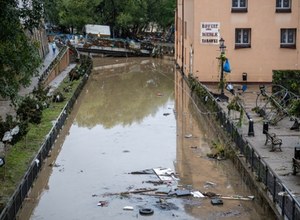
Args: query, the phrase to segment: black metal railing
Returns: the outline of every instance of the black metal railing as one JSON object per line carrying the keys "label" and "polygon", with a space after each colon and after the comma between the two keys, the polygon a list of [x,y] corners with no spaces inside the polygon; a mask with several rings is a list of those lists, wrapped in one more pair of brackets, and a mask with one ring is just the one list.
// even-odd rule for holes
{"label": "black metal railing", "polygon": [[201,87],[202,96],[204,95],[208,97],[210,102],[211,102],[209,106],[207,104],[207,99],[205,103],[204,102],[204,98],[197,96],[201,103],[206,105],[216,116],[220,124],[232,139],[241,154],[243,154],[246,162],[250,167],[251,171],[257,175],[257,181],[259,181],[265,185],[269,196],[270,196],[274,204],[277,208],[282,217],[287,219],[292,220],[300,219],[300,204],[286,186],[282,182],[275,172],[271,169],[259,154],[251,144],[247,142],[237,127],[220,106],[214,97],[204,85],[197,81],[197,86]]}
{"label": "black metal railing", "polygon": [[67,118],[68,114],[71,110],[79,95],[87,81],[92,69],[91,61],[89,65],[86,69],[86,73],[70,99],[65,105],[56,122],[48,134],[46,139],[40,148],[36,156],[33,160],[19,185],[12,196],[7,203],[5,208],[2,211],[0,215],[0,220],[12,220],[16,219],[17,214],[33,183],[37,177],[40,171],[41,167],[41,162],[47,157],[50,150],[53,146],[58,134],[63,126]]}

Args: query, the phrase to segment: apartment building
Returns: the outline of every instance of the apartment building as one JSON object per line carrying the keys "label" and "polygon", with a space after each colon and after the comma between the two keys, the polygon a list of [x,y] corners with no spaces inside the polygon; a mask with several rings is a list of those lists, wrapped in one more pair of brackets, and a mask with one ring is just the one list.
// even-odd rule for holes
{"label": "apartment building", "polygon": [[240,82],[247,80],[247,82],[261,82],[265,83],[272,82],[273,70],[298,70],[300,65],[299,48],[300,0],[177,0],[175,47],[176,52],[175,57],[177,64],[186,75],[191,74],[202,82],[219,82],[220,76],[220,38],[224,39],[225,51],[225,55],[228,59],[231,67],[231,72],[224,74],[227,82]]}

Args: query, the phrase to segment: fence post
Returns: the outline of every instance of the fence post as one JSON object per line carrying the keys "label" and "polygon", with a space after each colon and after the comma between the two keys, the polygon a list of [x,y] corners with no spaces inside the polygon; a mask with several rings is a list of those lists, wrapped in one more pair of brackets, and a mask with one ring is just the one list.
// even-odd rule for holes
{"label": "fence post", "polygon": [[266,167],[265,180],[266,178],[265,184],[267,187],[268,189],[268,175],[269,169],[267,165]]}
{"label": "fence post", "polygon": [[273,201],[275,204],[276,200],[276,177],[274,174],[273,179]]}
{"label": "fence post", "polygon": [[261,174],[260,176],[261,170],[261,159],[259,155],[258,158],[258,163],[259,161],[258,166],[258,181],[261,181]]}
{"label": "fence post", "polygon": [[[286,197],[285,193],[284,193],[283,193],[282,200],[282,205],[281,210],[282,212],[281,213],[284,218],[285,211],[284,208],[285,210],[285,197]],[[285,191],[284,187],[282,187],[283,192],[286,192]]]}
{"label": "fence post", "polygon": [[292,211],[292,220],[295,220],[295,201],[293,198],[292,203],[293,204]]}
{"label": "fence post", "polygon": [[251,170],[253,173],[254,161],[254,150],[255,149],[251,148]]}

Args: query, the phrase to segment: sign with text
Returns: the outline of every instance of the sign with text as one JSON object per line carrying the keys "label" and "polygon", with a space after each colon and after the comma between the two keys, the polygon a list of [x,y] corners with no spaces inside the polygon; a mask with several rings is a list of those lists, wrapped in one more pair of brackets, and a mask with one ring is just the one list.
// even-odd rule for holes
{"label": "sign with text", "polygon": [[201,22],[201,24],[200,43],[205,44],[219,44],[220,34],[220,23],[218,22]]}

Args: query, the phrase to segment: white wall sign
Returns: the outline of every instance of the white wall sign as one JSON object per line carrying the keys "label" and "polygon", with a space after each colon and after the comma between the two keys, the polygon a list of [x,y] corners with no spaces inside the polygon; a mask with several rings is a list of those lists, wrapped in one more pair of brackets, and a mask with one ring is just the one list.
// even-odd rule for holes
{"label": "white wall sign", "polygon": [[200,43],[205,44],[219,44],[220,34],[220,23],[218,22],[201,22],[201,26],[200,31],[201,29],[200,38]]}

